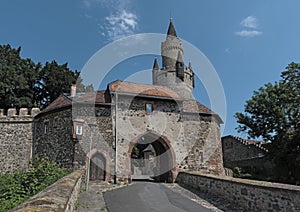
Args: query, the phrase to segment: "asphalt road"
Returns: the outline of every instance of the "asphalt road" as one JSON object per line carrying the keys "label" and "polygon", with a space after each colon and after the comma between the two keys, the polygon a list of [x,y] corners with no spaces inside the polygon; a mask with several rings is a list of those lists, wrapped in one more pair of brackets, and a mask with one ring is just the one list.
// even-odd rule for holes
{"label": "asphalt road", "polygon": [[170,212],[205,212],[210,210],[183,196],[182,195],[171,190],[162,184],[150,182],[136,182],[134,184],[107,192],[104,193],[104,199],[109,212]]}

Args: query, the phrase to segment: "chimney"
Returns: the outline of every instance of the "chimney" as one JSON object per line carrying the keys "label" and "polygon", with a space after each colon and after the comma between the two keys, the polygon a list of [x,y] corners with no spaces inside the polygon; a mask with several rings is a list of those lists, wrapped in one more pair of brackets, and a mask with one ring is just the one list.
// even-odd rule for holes
{"label": "chimney", "polygon": [[76,84],[72,84],[71,89],[70,97],[71,95],[71,97],[75,97],[76,95]]}

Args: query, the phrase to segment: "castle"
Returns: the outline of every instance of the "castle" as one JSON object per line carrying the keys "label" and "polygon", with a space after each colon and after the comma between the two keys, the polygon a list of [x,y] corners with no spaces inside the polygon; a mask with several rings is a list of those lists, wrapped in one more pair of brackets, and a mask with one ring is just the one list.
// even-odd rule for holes
{"label": "castle", "polygon": [[[153,85],[133,83],[118,80],[108,84],[106,90],[86,93],[76,93],[76,86],[72,86],[71,93],[62,95],[42,111],[38,112],[34,109],[29,116],[26,108],[18,113],[10,112],[5,116],[0,113],[0,126],[4,126],[8,129],[20,130],[24,124],[24,130],[19,133],[19,137],[14,134],[5,138],[1,136],[0,145],[6,149],[10,149],[10,155],[0,155],[3,163],[0,167],[2,171],[12,171],[26,166],[31,156],[37,155],[41,157],[46,156],[53,161],[64,167],[75,169],[81,169],[89,180],[102,181],[120,181],[129,182],[138,176],[150,177],[158,181],[173,182],[179,170],[196,171],[217,175],[224,175],[220,131],[221,117],[197,101],[193,98],[194,74],[191,63],[186,66],[183,59],[184,55],[182,42],[178,37],[171,18],[165,40],[161,45],[162,64],[160,69],[157,58],[155,58],[152,73]],[[20,148],[17,144],[12,146],[16,141],[27,144]],[[18,161],[10,165],[5,158],[10,158],[8,161]],[[20,166],[12,165],[22,161]]]}

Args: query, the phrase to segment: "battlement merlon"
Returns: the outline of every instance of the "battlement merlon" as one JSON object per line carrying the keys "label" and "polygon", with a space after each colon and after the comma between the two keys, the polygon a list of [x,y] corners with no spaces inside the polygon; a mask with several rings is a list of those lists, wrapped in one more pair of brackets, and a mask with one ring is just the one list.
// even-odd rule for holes
{"label": "battlement merlon", "polygon": [[39,114],[40,110],[39,108],[32,108],[31,110],[27,108],[23,108],[19,109],[19,113],[16,112],[18,112],[15,108],[11,108],[6,111],[6,114],[4,109],[0,109],[0,120],[4,120],[13,119],[17,121],[18,120],[26,119],[27,120],[28,118],[32,119],[34,117],[38,114]]}

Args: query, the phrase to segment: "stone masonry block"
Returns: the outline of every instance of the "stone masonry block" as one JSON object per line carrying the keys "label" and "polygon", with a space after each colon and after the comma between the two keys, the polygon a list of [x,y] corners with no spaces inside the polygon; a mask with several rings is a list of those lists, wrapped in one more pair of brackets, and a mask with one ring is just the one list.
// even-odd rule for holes
{"label": "stone masonry block", "polygon": [[28,108],[21,108],[19,112],[19,116],[28,116]]}
{"label": "stone masonry block", "polygon": [[15,110],[17,109],[11,108],[9,110],[8,108],[7,115],[9,117],[17,116],[16,115],[17,111]]}
{"label": "stone masonry block", "polygon": [[33,117],[37,115],[40,111],[40,109],[38,108],[32,108],[31,111],[31,116],[33,116]]}

